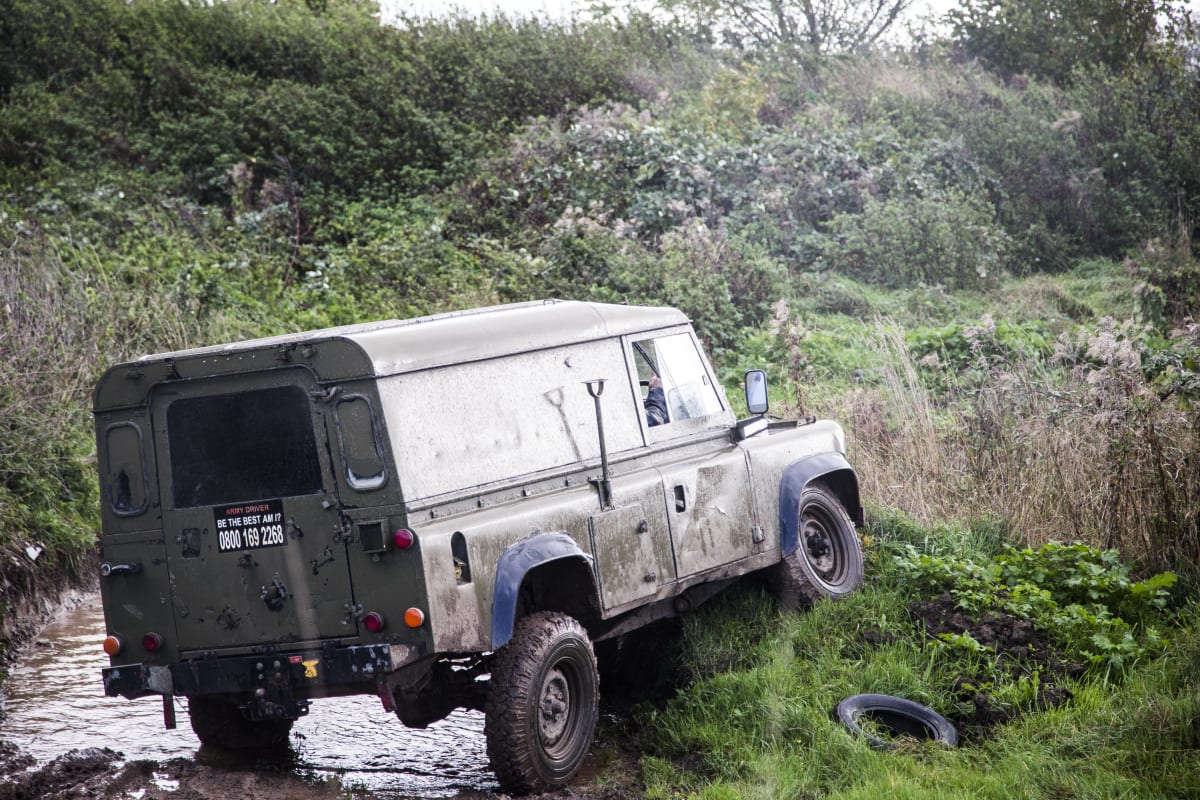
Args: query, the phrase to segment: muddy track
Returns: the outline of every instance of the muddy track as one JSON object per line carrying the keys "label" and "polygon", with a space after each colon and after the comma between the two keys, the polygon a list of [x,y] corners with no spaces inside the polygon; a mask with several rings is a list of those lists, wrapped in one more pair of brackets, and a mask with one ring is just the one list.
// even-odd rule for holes
{"label": "muddy track", "polygon": [[[481,716],[461,712],[427,731],[412,731],[378,708],[376,698],[346,698],[316,702],[312,714],[301,720],[286,752],[262,757],[238,757],[199,745],[189,729],[187,714],[181,702],[178,731],[164,731],[159,703],[102,697],[99,670],[107,662],[97,645],[103,634],[103,619],[96,595],[83,596],[84,603],[67,608],[26,648],[12,668],[8,693],[9,716],[0,722],[0,758],[0,800],[35,798],[131,798],[297,800],[356,797],[402,800],[411,797],[499,798],[486,790],[496,784],[487,767]],[[634,743],[616,740],[611,729],[589,757],[577,787],[546,796],[598,800],[639,795],[634,781],[636,754],[622,750]]]}
{"label": "muddy track", "polygon": [[[174,759],[162,762],[144,760],[124,763],[120,753],[107,748],[88,748],[72,751],[39,768],[31,769],[34,760],[9,742],[0,742],[0,776],[0,800],[114,800],[135,797],[145,800],[232,800],[237,797],[258,800],[343,800],[347,797],[370,798],[374,795],[368,790],[348,789],[335,779],[308,778],[271,769],[248,767],[232,768],[200,763],[193,759]],[[637,787],[627,784],[619,786],[596,786],[582,785],[550,793],[527,796],[533,800],[617,800],[637,796]],[[508,795],[467,791],[453,796],[460,800],[500,800]],[[388,800],[397,800],[397,795],[388,792]]]}

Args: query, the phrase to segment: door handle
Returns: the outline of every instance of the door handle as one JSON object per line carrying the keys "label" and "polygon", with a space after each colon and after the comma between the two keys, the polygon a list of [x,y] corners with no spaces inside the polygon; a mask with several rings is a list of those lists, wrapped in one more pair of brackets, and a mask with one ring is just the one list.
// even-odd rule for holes
{"label": "door handle", "polygon": [[682,513],[687,509],[686,492],[684,485],[676,485],[674,488],[675,512]]}

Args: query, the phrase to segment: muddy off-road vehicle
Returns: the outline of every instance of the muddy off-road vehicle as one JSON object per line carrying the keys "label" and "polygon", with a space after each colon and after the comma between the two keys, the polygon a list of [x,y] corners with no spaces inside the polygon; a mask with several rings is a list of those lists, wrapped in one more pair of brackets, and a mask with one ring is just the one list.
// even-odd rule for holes
{"label": "muddy off-road vehicle", "polygon": [[788,607],[849,593],[862,582],[862,556],[855,528],[862,514],[855,474],[844,456],[843,430],[834,422],[767,420],[766,376],[755,370],[745,376],[750,419],[737,421],[686,317],[676,309],[546,301],[310,332],[152,356],[109,369],[94,392],[103,509],[101,581],[111,667],[102,671],[106,694],[134,698],[161,694],[166,727],[174,727],[174,697],[185,696],[192,727],[202,743],[232,749],[286,746],[291,726],[315,698],[372,692],[408,726],[423,728],[460,707],[483,710],[490,763],[505,790],[521,792],[557,787],[575,775],[592,742],[599,691],[596,651],[619,654],[624,635],[702,603],[739,577],[762,570]]}

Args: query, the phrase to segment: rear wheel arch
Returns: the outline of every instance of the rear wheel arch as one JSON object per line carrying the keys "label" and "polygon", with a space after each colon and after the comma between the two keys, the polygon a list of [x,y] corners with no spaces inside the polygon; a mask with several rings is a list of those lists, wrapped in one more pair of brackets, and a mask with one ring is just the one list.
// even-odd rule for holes
{"label": "rear wheel arch", "polygon": [[590,628],[600,617],[600,610],[594,575],[589,561],[582,557],[565,557],[536,567],[528,571],[523,579],[517,611],[517,619],[541,611],[553,611],[567,614]]}
{"label": "rear wheel arch", "polygon": [[497,650],[510,640],[517,622],[523,617],[541,611],[553,611],[568,614],[587,627],[600,619],[600,606],[592,560],[566,532],[539,534],[517,543],[506,550],[498,562],[492,608],[492,649]]}

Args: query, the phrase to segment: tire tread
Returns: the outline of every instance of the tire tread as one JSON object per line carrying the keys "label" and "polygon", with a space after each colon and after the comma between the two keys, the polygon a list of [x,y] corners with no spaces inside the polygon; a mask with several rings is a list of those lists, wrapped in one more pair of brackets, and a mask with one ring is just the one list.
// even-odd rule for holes
{"label": "tire tread", "polygon": [[[530,732],[536,721],[530,719],[530,705],[527,694],[539,670],[541,660],[557,641],[570,636],[580,637],[588,645],[592,686],[598,687],[599,681],[594,654],[585,631],[580,623],[568,615],[555,612],[536,612],[518,621],[511,641],[497,652],[485,712],[485,735],[489,760],[493,771],[504,790],[516,794],[521,794],[557,788],[558,783],[549,783],[540,776],[529,740]],[[597,714],[597,691],[593,691],[591,714],[593,727]]]}

